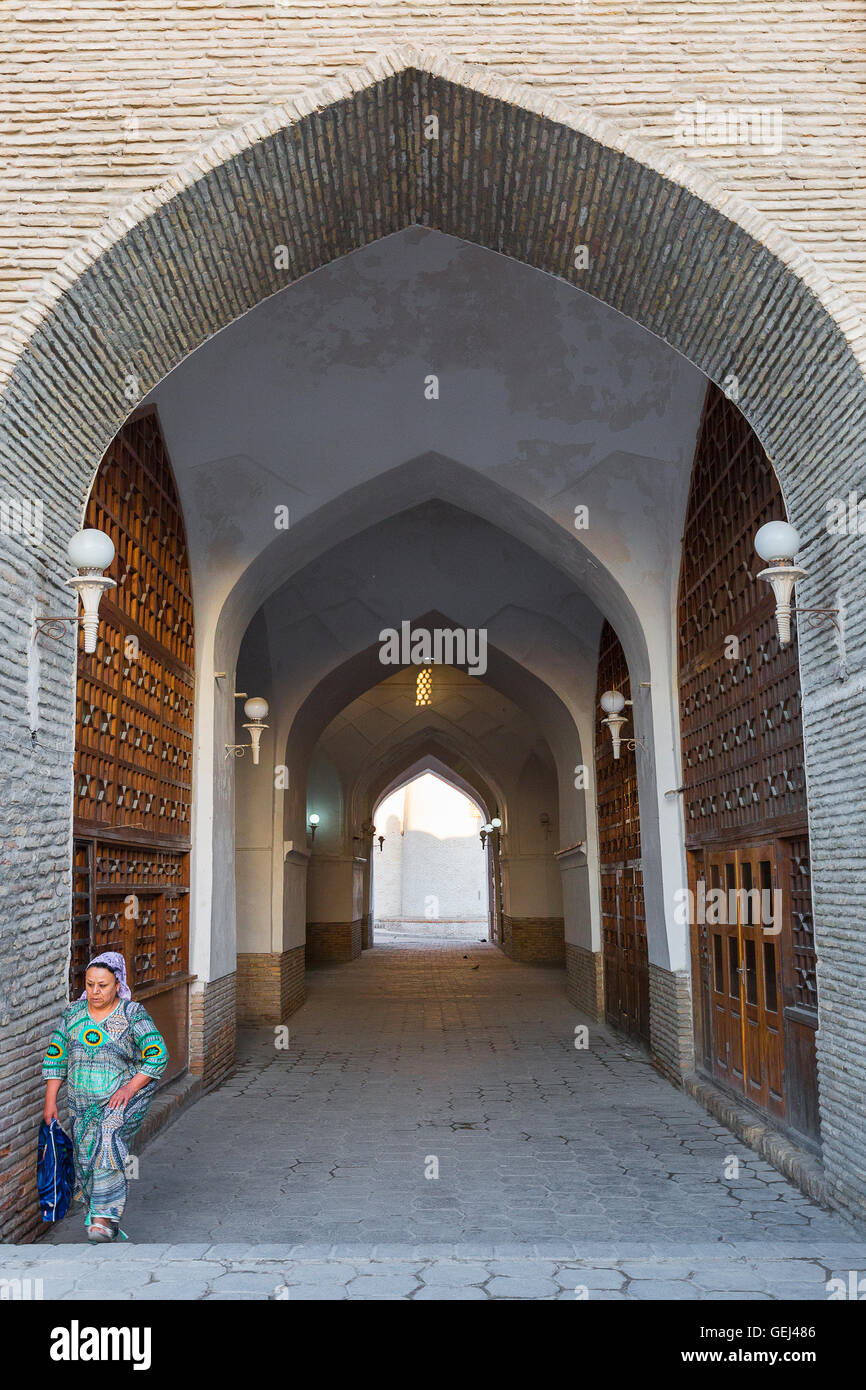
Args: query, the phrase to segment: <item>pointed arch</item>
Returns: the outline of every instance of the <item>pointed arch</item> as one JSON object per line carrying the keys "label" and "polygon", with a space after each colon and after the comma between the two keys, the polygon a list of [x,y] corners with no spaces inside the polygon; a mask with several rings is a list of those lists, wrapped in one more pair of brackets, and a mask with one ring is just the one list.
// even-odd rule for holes
{"label": "pointed arch", "polygon": [[[23,317],[3,358],[0,447],[10,491],[26,497],[37,477],[46,502],[45,551],[37,556],[12,539],[21,610],[72,613],[72,599],[54,560],[76,528],[99,461],[129,413],[128,388],[143,395],[196,347],[256,304],[326,262],[415,222],[444,231],[555,275],[643,325],[718,382],[735,376],[741,408],[774,464],[790,519],[803,531],[807,577],[797,601],[837,609],[866,589],[866,553],[849,541],[843,568],[822,527],[827,492],[845,496],[860,484],[862,439],[866,431],[864,359],[850,307],[766,221],[682,168],[596,120],[497,77],[429,54],[403,51],[220,140],[157,191],[144,194],[59,270]],[[866,942],[858,931],[857,904],[839,898],[838,875],[859,877],[866,812],[854,806],[840,823],[834,779],[824,775],[826,750],[836,748],[842,720],[853,748],[863,744],[862,671],[866,661],[866,631],[856,615],[843,634],[851,680],[834,686],[838,653],[819,630],[802,633],[803,716],[816,910],[828,995],[837,979],[844,997],[866,972]],[[851,1120],[866,1093],[866,1071],[839,1060],[866,1055],[863,1021],[840,1009],[822,1014],[819,1043],[826,1059],[821,1098],[828,1116],[826,1158],[831,1184],[866,1201],[866,1181]],[[231,739],[227,710],[212,700],[215,644],[199,653],[201,763],[229,811],[206,849],[214,804],[198,797],[202,845],[197,913],[210,927],[214,863],[230,851],[231,787],[218,750]],[[42,883],[59,847],[71,848],[70,804],[62,775],[47,790],[35,764],[25,781],[23,812],[40,811],[39,828],[18,839],[22,805],[2,811],[2,839],[19,844],[20,871],[8,878]],[[69,643],[47,657],[40,712],[42,734],[62,769],[71,767],[73,740],[68,697],[75,656]],[[29,620],[10,627],[2,683],[11,737],[27,745],[30,712],[21,694],[31,666]],[[228,925],[207,942],[197,964],[206,980],[223,979],[235,960]],[[420,115],[435,107],[449,136],[448,149],[433,150],[422,139]],[[66,948],[66,930],[57,930],[51,974]],[[574,265],[578,242],[592,249],[585,271]],[[37,900],[56,921],[50,885]],[[284,270],[273,253],[279,244],[290,252]]]}

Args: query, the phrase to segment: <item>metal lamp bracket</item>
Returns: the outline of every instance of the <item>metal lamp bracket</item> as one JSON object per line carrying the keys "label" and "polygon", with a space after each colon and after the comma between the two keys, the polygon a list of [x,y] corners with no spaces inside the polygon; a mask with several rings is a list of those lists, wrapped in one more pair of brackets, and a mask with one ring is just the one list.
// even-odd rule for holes
{"label": "metal lamp bracket", "polygon": [[81,620],[78,614],[71,616],[42,615],[35,619],[35,630],[38,635],[47,637],[52,640],[60,640],[66,630],[61,624],[70,622],[77,623]]}
{"label": "metal lamp bracket", "polygon": [[807,620],[810,627],[818,628],[831,623],[841,635],[841,628],[836,616],[841,611],[837,608],[817,608],[793,606],[791,610],[794,613],[802,613],[808,615]]}

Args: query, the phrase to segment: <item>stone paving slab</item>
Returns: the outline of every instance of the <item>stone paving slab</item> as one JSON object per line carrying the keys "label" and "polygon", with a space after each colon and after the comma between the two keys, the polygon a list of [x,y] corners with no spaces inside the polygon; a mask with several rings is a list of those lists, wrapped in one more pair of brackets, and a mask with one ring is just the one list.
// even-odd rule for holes
{"label": "stone paving slab", "polygon": [[[3,1248],[4,1268],[29,1269],[73,1287],[56,1297],[86,1296],[88,1279],[115,1270],[119,1298],[164,1285],[167,1297],[257,1297],[307,1297],[320,1285],[328,1298],[435,1298],[437,1289],[462,1287],[489,1298],[571,1298],[584,1270],[589,1296],[722,1298],[737,1290],[757,1297],[814,1297],[831,1277],[866,1270],[866,1235],[808,1198],[687,1095],[657,1074],[641,1048],[577,1013],[566,1000],[563,970],[515,964],[487,943],[400,943],[376,946],[353,963],[310,971],[308,1002],[289,1021],[289,1047],[276,1049],[273,1028],[242,1033],[236,1074],[193,1106],[143,1151],[123,1222],[129,1242],[93,1249],[84,1245],[81,1215],[70,1216],[35,1246]],[[471,1284],[448,1283],[456,1261],[487,1276]],[[590,1047],[574,1048],[576,1022],[588,1022]]]}
{"label": "stone paving slab", "polygon": [[[193,1301],[229,1298],[283,1301],[296,1299],[406,1301],[456,1298],[543,1301],[608,1299],[614,1294],[624,1300],[712,1301],[732,1298],[783,1301],[829,1300],[831,1279],[850,1280],[850,1247],[842,1247],[838,1261],[828,1251],[822,1257],[738,1255],[713,1247],[697,1246],[689,1258],[664,1259],[647,1247],[629,1256],[600,1260],[576,1246],[555,1256],[538,1256],[528,1247],[520,1252],[480,1255],[453,1246],[446,1255],[422,1246],[391,1247],[386,1255],[367,1246],[305,1249],[297,1246],[248,1246],[234,1254],[215,1245],[200,1255],[165,1246],[52,1247],[0,1245],[0,1274],[7,1297],[41,1297],[48,1301],[161,1299]],[[866,1245],[857,1251],[863,1270]]]}

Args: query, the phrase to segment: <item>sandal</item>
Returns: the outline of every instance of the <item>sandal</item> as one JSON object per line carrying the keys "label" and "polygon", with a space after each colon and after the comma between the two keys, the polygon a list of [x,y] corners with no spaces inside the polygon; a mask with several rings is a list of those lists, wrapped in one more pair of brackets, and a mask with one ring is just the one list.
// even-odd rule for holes
{"label": "sandal", "polygon": [[88,1240],[94,1243],[105,1243],[112,1242],[119,1237],[123,1240],[128,1240],[127,1235],[119,1228],[119,1220],[105,1216],[94,1216],[88,1215],[85,1220],[85,1224],[88,1229]]}

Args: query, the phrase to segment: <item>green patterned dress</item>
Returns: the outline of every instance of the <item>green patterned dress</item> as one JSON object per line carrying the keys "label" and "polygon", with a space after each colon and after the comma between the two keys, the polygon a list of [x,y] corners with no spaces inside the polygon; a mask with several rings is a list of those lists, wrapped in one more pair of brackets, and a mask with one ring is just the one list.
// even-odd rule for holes
{"label": "green patterned dress", "polygon": [[116,1090],[140,1071],[157,1081],[169,1061],[165,1041],[142,1004],[120,999],[112,1012],[97,1023],[91,1018],[86,999],[79,999],[65,1010],[60,1026],[53,1034],[43,1062],[43,1079],[66,1079],[75,1161],[77,1199],[87,1202],[90,1215],[120,1219],[127,1196],[126,1163],[130,1141],[146,1114],[156,1089],[151,1083],[143,1086],[124,1107],[109,1109],[107,1103]]}

